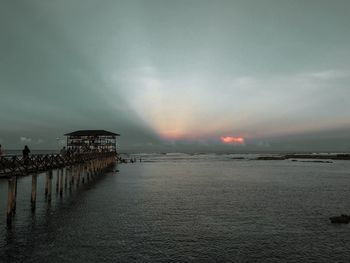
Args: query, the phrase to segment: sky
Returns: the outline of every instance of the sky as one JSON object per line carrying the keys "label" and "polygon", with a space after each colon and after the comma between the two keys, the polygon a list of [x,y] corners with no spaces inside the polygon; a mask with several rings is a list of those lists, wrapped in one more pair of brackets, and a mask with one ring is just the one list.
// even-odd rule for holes
{"label": "sky", "polygon": [[34,0],[28,1],[0,0],[0,144],[6,149],[20,149],[26,144],[33,149],[57,149],[64,145],[64,133],[84,129],[103,129],[119,133],[118,144],[120,151],[131,152],[282,151],[350,151],[350,0],[220,0],[216,1],[202,0],[124,0]]}

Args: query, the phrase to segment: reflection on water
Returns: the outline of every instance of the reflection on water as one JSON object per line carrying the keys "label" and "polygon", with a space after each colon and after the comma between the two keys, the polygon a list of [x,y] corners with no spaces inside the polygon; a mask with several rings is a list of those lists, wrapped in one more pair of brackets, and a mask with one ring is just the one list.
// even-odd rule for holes
{"label": "reflection on water", "polygon": [[303,261],[326,262],[347,262],[350,258],[350,226],[329,224],[328,216],[350,212],[350,162],[339,161],[329,164],[292,162],[288,161],[259,161],[235,159],[227,155],[188,156],[180,155],[142,156],[144,163],[118,165],[119,173],[107,173],[97,180],[70,192],[65,192],[62,198],[54,192],[51,206],[47,204],[44,197],[44,176],[38,176],[38,192],[36,213],[32,214],[30,208],[30,177],[21,178],[18,185],[17,212],[11,229],[6,229],[6,215],[7,181],[0,181],[0,235],[0,262],[121,262],[218,261],[251,262],[298,262]]}

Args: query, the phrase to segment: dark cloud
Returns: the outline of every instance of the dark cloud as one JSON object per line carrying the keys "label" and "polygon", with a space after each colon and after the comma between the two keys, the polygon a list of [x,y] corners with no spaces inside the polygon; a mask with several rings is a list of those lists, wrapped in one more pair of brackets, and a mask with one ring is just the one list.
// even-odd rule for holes
{"label": "dark cloud", "polygon": [[[36,148],[51,149],[58,146],[56,138],[61,138],[64,133],[79,129],[104,129],[122,133],[119,143],[122,151],[211,151],[288,150],[345,150],[349,147],[347,133],[350,114],[347,110],[350,96],[348,85],[350,79],[349,64],[350,52],[349,1],[320,1],[316,3],[301,1],[170,1],[99,1],[95,0],[73,1],[29,1],[3,0],[0,7],[0,141],[7,148],[19,148],[25,142]],[[218,141],[221,136],[243,136],[247,138],[245,146],[224,145]],[[176,140],[159,138],[173,136]]]}

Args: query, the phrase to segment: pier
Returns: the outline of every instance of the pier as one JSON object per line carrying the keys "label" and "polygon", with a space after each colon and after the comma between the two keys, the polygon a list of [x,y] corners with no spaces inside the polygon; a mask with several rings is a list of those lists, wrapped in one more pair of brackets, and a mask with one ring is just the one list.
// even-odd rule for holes
{"label": "pier", "polygon": [[34,213],[36,207],[37,189],[37,177],[40,175],[45,176],[45,199],[49,204],[52,199],[52,192],[54,191],[62,197],[65,191],[80,187],[79,185],[93,180],[100,175],[101,175],[117,163],[118,157],[115,138],[118,134],[113,133],[102,130],[90,130],[88,131],[78,131],[73,133],[67,134],[67,151],[64,147],[64,152],[59,154],[35,154],[27,156],[15,155],[0,156],[0,177],[8,179],[7,212],[7,223],[10,227],[13,217],[16,213],[17,177],[32,175],[31,192],[30,199],[31,209]]}

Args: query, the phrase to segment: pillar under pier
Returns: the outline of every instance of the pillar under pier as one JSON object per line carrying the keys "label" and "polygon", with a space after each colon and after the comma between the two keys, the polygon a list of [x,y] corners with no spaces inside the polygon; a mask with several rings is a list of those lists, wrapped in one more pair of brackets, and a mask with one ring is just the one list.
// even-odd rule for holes
{"label": "pillar under pier", "polygon": [[52,197],[52,181],[53,173],[51,169],[49,172],[48,179],[47,196],[47,200],[50,204]]}
{"label": "pillar under pier", "polygon": [[37,174],[33,174],[32,177],[32,181],[31,198],[31,207],[32,211],[35,211],[36,205],[37,188]]}
{"label": "pillar under pier", "polygon": [[60,176],[59,180],[60,178],[59,185],[59,193],[62,198],[63,192],[63,178],[64,172],[63,168],[61,169],[60,170]]}
{"label": "pillar under pier", "polygon": [[7,211],[7,224],[10,225],[12,224],[12,221],[15,198],[15,187],[14,178],[12,177],[8,179],[8,194]]}

